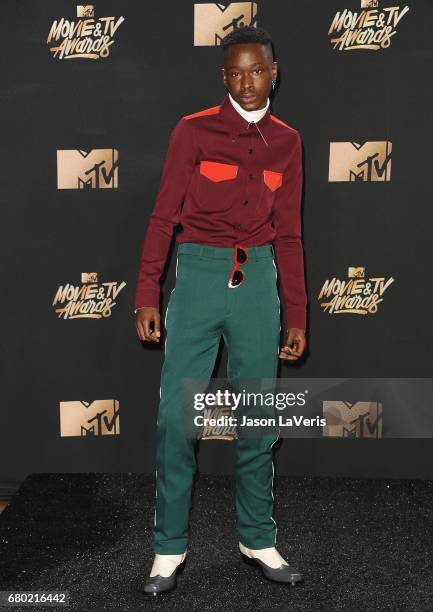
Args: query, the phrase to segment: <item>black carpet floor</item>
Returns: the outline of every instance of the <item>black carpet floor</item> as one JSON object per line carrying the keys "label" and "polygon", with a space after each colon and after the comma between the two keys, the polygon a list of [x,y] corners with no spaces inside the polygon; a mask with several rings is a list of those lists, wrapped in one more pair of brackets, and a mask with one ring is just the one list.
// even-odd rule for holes
{"label": "black carpet floor", "polygon": [[[304,573],[305,582],[293,588],[266,581],[257,568],[245,565],[238,552],[234,505],[234,481],[232,477],[201,475],[195,486],[191,518],[191,536],[188,559],[175,591],[150,601],[140,594],[139,589],[152,564],[152,531],[154,515],[154,479],[142,474],[33,474],[28,477],[0,517],[0,590],[68,590],[71,604],[67,607],[31,607],[40,610],[118,611],[165,610],[191,611],[272,610],[348,612],[390,611],[431,612],[433,607],[433,481],[279,477],[274,484],[275,506],[274,517],[278,525],[277,546],[281,553]],[[29,610],[26,605],[14,610]]]}

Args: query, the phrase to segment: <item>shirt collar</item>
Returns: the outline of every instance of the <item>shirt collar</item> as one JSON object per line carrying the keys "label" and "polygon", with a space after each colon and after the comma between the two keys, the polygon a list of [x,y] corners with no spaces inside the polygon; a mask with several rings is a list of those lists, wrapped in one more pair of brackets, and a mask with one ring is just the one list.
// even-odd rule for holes
{"label": "shirt collar", "polygon": [[231,103],[240,115],[248,122],[258,122],[265,114],[269,106],[270,102],[269,98],[267,98],[267,102],[264,108],[249,111],[244,109],[231,95],[228,91],[228,96]]}
{"label": "shirt collar", "polygon": [[[237,136],[248,129],[248,121],[242,117],[232,104],[227,93],[220,106],[219,116],[226,126],[231,136]],[[270,103],[263,117],[258,121],[256,123],[262,131],[265,130],[271,121]]]}

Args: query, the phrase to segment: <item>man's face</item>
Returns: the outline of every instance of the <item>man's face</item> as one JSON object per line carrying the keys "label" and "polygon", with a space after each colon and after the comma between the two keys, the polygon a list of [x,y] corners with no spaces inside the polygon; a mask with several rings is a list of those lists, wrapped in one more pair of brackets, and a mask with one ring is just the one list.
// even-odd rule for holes
{"label": "man's face", "polygon": [[271,81],[277,77],[277,63],[272,61],[272,54],[268,47],[260,43],[246,43],[244,44],[235,44],[228,48],[224,59],[223,80],[233,98],[246,110],[256,110],[264,107],[272,87]]}

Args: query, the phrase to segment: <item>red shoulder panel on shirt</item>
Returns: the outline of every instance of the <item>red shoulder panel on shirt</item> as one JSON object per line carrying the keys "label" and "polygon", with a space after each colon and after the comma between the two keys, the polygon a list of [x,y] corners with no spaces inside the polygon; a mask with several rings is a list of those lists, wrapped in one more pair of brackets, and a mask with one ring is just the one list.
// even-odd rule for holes
{"label": "red shoulder panel on shirt", "polygon": [[198,112],[183,116],[183,118],[188,120],[196,117],[209,115],[218,114],[220,111],[220,105],[212,107],[211,107]]}
{"label": "red shoulder panel on shirt", "polygon": [[296,132],[298,130],[296,130],[292,127],[282,121],[276,117],[274,115],[270,114],[271,119],[275,122],[284,126],[291,130]]}

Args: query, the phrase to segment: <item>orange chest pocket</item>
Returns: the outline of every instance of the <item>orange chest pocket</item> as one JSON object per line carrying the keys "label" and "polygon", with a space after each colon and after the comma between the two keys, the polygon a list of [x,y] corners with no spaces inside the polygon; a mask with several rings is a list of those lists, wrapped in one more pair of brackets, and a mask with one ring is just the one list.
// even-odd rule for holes
{"label": "orange chest pocket", "polygon": [[282,184],[283,177],[283,173],[275,171],[265,169],[263,172],[263,178],[265,183],[271,191],[276,191]]}
{"label": "orange chest pocket", "polygon": [[214,182],[218,182],[236,178],[238,171],[238,166],[236,165],[206,160],[200,161],[200,174],[206,177]]}

